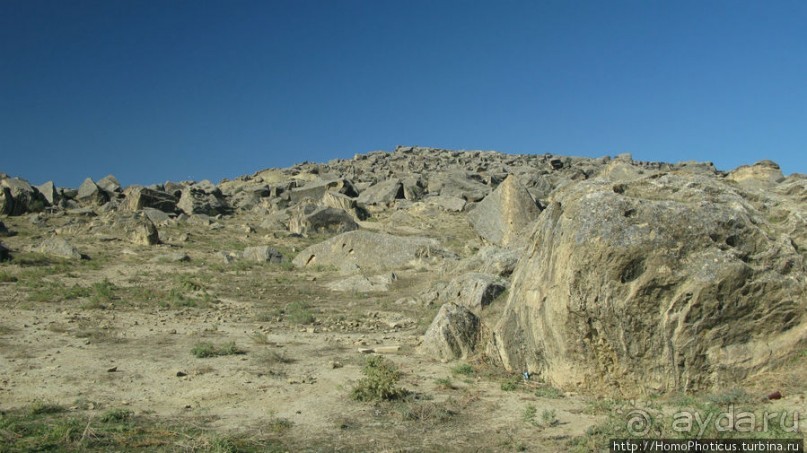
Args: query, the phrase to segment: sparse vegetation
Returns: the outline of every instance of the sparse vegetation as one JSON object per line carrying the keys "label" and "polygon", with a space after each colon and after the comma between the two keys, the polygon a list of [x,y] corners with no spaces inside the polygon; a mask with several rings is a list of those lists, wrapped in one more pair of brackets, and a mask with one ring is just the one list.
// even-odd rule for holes
{"label": "sparse vegetation", "polygon": [[564,398],[564,393],[560,390],[554,387],[549,385],[545,385],[537,388],[535,392],[535,396],[543,398],[555,399]]}
{"label": "sparse vegetation", "polygon": [[399,372],[392,362],[381,356],[372,356],[367,358],[363,371],[364,376],[352,390],[352,397],[359,401],[387,401],[400,399],[410,392],[397,386],[400,376]]}
{"label": "sparse vegetation", "polygon": [[220,356],[244,354],[247,352],[236,346],[235,342],[231,341],[218,346],[208,342],[200,342],[195,345],[191,351],[194,356],[198,358],[207,358]]}
{"label": "sparse vegetation", "polygon": [[0,271],[0,283],[10,283],[17,282],[18,278],[15,276],[5,271]]}
{"label": "sparse vegetation", "polygon": [[501,390],[506,391],[514,391],[518,389],[522,384],[522,377],[519,375],[515,376],[508,377],[504,382],[501,383]]}
{"label": "sparse vegetation", "polygon": [[287,317],[290,322],[303,325],[313,323],[315,319],[314,315],[310,308],[310,305],[304,302],[295,302],[288,304],[285,311]]}
{"label": "sparse vegetation", "polygon": [[475,373],[474,369],[470,364],[462,363],[457,365],[452,368],[452,373],[456,375],[469,376],[473,375]]}

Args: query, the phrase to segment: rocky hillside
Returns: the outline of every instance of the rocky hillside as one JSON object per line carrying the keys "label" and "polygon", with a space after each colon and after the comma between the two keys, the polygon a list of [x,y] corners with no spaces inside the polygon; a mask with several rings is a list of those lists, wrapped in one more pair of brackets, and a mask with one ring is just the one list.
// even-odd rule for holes
{"label": "rocky hillside", "polygon": [[[88,179],[78,188],[57,188],[51,182],[38,186],[0,173],[0,214],[27,217],[40,232],[35,242],[0,245],[0,259],[13,261],[18,253],[39,253],[72,259],[91,258],[68,240],[83,235],[142,246],[170,243],[177,260],[183,259],[182,247],[195,239],[182,231],[185,224],[215,231],[243,219],[236,233],[249,237],[312,238],[317,242],[286,257],[281,250],[258,243],[241,250],[229,250],[223,242],[208,252],[223,264],[240,261],[291,262],[296,268],[330,268],[340,276],[327,287],[334,292],[386,291],[404,271],[429,275],[429,284],[410,297],[412,304],[440,306],[417,351],[440,361],[480,356],[513,372],[527,372],[564,390],[617,391],[624,394],[705,390],[753,379],[787,366],[807,346],[805,258],[807,254],[807,176],[784,177],[776,164],[766,161],[722,173],[708,163],[662,163],[633,161],[629,154],[599,159],[400,147],[393,152],[375,152],[326,163],[302,163],[289,168],[267,170],[218,183],[189,181],[123,188],[112,175],[97,181]],[[0,236],[14,235],[0,223]]]}

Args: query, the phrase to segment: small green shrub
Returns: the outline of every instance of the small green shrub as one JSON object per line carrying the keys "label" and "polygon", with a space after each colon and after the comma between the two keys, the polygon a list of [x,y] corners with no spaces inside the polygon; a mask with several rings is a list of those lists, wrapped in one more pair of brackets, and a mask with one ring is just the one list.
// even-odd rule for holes
{"label": "small green shrub", "polygon": [[314,322],[315,318],[308,304],[304,302],[292,302],[286,308],[286,314],[289,321],[296,324],[310,324]]}
{"label": "small green shrub", "polygon": [[128,421],[132,417],[133,413],[131,410],[125,409],[113,409],[104,413],[100,418],[101,421],[105,423],[118,423]]}
{"label": "small green shrub", "polygon": [[470,376],[475,373],[474,368],[470,365],[465,363],[461,363],[452,368],[452,373],[458,375]]}
{"label": "small green shrub", "polygon": [[521,376],[513,376],[501,383],[501,390],[506,391],[514,391],[519,388],[522,382]]}
{"label": "small green shrub", "polygon": [[352,397],[359,401],[397,400],[403,397],[410,392],[397,386],[400,374],[392,362],[381,356],[373,356],[368,358],[362,371],[365,376],[357,384],[352,391]]}
{"label": "small green shrub", "polygon": [[0,273],[0,283],[11,283],[16,282],[18,281],[17,277],[14,276],[7,272],[3,271],[1,272]]}
{"label": "small green shrub", "polygon": [[192,348],[191,353],[198,358],[207,358],[219,356],[232,355],[245,354],[245,351],[237,347],[235,343],[231,341],[219,346],[217,346],[209,342],[202,342],[198,343]]}
{"label": "small green shrub", "polygon": [[535,396],[543,398],[556,399],[564,398],[565,394],[560,390],[554,387],[548,385],[537,388],[535,392]]}
{"label": "small green shrub", "polygon": [[556,426],[559,422],[556,416],[556,411],[553,409],[546,409],[542,412],[541,419],[542,425],[546,427]]}

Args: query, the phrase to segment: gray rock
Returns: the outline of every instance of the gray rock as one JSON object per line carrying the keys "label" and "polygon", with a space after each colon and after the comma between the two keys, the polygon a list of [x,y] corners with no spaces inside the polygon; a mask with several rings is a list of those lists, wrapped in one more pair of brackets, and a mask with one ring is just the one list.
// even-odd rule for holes
{"label": "gray rock", "polygon": [[35,252],[50,256],[77,260],[82,259],[82,255],[76,248],[63,238],[59,237],[53,237],[43,241],[39,246],[34,249]]}
{"label": "gray rock", "polygon": [[441,295],[443,300],[449,302],[453,302],[463,306],[475,313],[480,313],[482,309],[486,307],[502,293],[506,290],[507,286],[506,280],[496,276],[480,273],[467,273],[454,278],[450,281]]}
{"label": "gray rock", "polygon": [[391,284],[398,279],[394,273],[389,273],[367,277],[360,275],[355,275],[346,277],[326,285],[327,288],[333,291],[346,292],[384,292],[388,291]]}
{"label": "gray rock", "polygon": [[43,210],[46,206],[47,202],[43,196],[25,180],[18,178],[5,178],[0,181],[0,189],[2,189],[2,195],[0,195],[0,213],[4,213],[8,215],[15,216],[21,215],[30,212],[38,212]]}
{"label": "gray rock", "polygon": [[80,203],[87,206],[100,206],[109,201],[109,197],[106,192],[96,185],[91,178],[86,178],[79,188],[75,199]]}
{"label": "gray rock", "polygon": [[478,204],[468,217],[478,234],[495,245],[507,246],[516,242],[523,233],[526,227],[532,223],[541,212],[535,201],[526,189],[520,184],[515,176],[510,176],[490,195]]}
{"label": "gray rock", "polygon": [[42,195],[47,202],[50,206],[56,205],[59,201],[59,196],[54,184],[51,180],[36,187],[37,189]]}
{"label": "gray rock", "polygon": [[360,269],[372,272],[377,271],[401,269],[418,263],[452,256],[445,251],[436,240],[419,237],[403,237],[358,230],[338,235],[321,243],[308,247],[295,257],[293,262],[296,267],[304,267],[314,265],[332,266],[346,272]]}
{"label": "gray rock", "polygon": [[188,215],[195,214],[203,214],[213,216],[227,212],[227,206],[224,200],[214,191],[209,193],[194,186],[195,187],[187,187],[182,190],[180,199],[177,205],[178,208]]}
{"label": "gray rock", "polygon": [[136,211],[148,208],[156,209],[168,213],[172,213],[176,211],[177,207],[177,199],[169,193],[138,186],[134,186],[127,188],[124,192],[125,199],[122,204],[122,208],[129,211]]}
{"label": "gray rock", "polygon": [[241,254],[241,258],[248,261],[263,263],[265,262],[278,264],[283,262],[284,258],[282,254],[274,248],[267,246],[253,246],[251,247],[247,247]]}
{"label": "gray rock", "polygon": [[628,396],[652,392],[704,391],[756,376],[765,376],[771,366],[803,348],[807,286],[804,258],[786,235],[780,233],[783,224],[769,221],[731,185],[709,175],[669,174],[622,184],[601,178],[570,185],[554,195],[555,200],[539,218],[529,239],[530,247],[514,273],[508,301],[488,347],[488,354],[512,371],[528,371],[561,388],[594,391],[616,391]]}
{"label": "gray rock", "polygon": [[521,256],[520,252],[510,249],[502,248],[495,246],[488,246],[480,249],[476,254],[461,261],[458,265],[456,271],[461,273],[466,272],[477,272],[505,277],[511,275],[515,268]]}
{"label": "gray rock", "polygon": [[163,225],[170,221],[171,217],[169,214],[158,209],[146,207],[142,209],[143,214],[152,222],[156,225]]}
{"label": "gray rock", "polygon": [[404,195],[403,186],[400,180],[396,179],[389,179],[371,186],[360,193],[357,202],[363,205],[381,205],[388,206],[397,199],[403,199]]}
{"label": "gray rock", "polygon": [[450,212],[461,212],[465,207],[467,202],[463,199],[458,197],[448,196],[438,196],[434,197],[430,197],[426,199],[427,202],[443,209]]}
{"label": "gray rock", "polygon": [[428,184],[428,190],[429,194],[456,197],[475,202],[483,199],[490,191],[489,187],[475,179],[470,178],[464,173],[459,173],[455,172],[436,175],[430,178]]}
{"label": "gray rock", "polygon": [[122,189],[120,183],[114,175],[108,175],[100,180],[95,184],[107,193],[111,198],[115,194],[120,193]]}
{"label": "gray rock", "polygon": [[351,181],[344,179],[336,179],[334,180],[315,180],[307,183],[302,187],[297,187],[288,192],[289,200],[293,203],[297,203],[305,199],[309,199],[313,201],[319,201],[327,191],[331,191],[354,197],[358,195]]}
{"label": "gray rock", "polygon": [[480,339],[481,326],[479,318],[466,308],[454,303],[447,303],[442,306],[424,336],[421,344],[418,349],[420,353],[439,360],[445,360],[464,359],[474,354]]}
{"label": "gray rock", "polygon": [[349,213],[341,209],[311,205],[304,205],[292,212],[289,222],[289,231],[293,233],[305,235],[316,233],[317,234],[323,234],[327,233],[334,234],[357,230],[359,228],[357,224]]}

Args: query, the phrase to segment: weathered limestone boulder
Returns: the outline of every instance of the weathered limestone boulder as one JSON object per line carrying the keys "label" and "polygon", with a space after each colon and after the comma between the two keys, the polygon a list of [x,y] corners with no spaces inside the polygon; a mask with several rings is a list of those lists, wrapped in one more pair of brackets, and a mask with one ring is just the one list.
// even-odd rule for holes
{"label": "weathered limestone boulder", "polygon": [[457,272],[477,272],[505,277],[511,275],[514,270],[521,255],[519,252],[514,250],[495,246],[482,247],[476,254],[462,260],[458,265],[456,269]]}
{"label": "weathered limestone boulder", "polygon": [[425,189],[422,180],[418,177],[410,177],[402,179],[403,198],[410,201],[419,201],[423,197],[425,193]]}
{"label": "weathered limestone boulder", "polygon": [[107,176],[97,181],[96,185],[107,193],[111,197],[115,196],[123,190],[120,183],[115,176],[111,175],[107,175]]}
{"label": "weathered limestone boulder", "polygon": [[358,203],[364,205],[377,205],[388,206],[397,199],[404,199],[404,194],[403,185],[399,179],[387,179],[371,186],[360,193],[357,200]]}
{"label": "weathered limestone boulder", "polygon": [[743,165],[730,172],[727,178],[744,186],[756,187],[761,188],[773,186],[785,179],[778,164],[769,160],[765,160],[752,165]]}
{"label": "weathered limestone boulder", "polygon": [[303,267],[315,265],[332,266],[343,271],[351,271],[359,269],[372,272],[379,271],[401,269],[415,264],[446,257],[451,255],[444,250],[436,240],[427,238],[410,236],[404,237],[359,230],[341,234],[318,244],[308,247],[297,255],[293,260],[293,264],[298,267]]}
{"label": "weathered limestone boulder", "polygon": [[465,199],[457,197],[449,196],[438,196],[434,197],[430,197],[424,200],[430,204],[432,204],[450,212],[461,212],[465,207],[467,203]]}
{"label": "weathered limestone boulder", "polygon": [[47,202],[47,204],[52,206],[57,204],[59,201],[59,196],[55,186],[52,180],[35,187],[40,192]]}
{"label": "weathered limestone boulder", "polygon": [[292,203],[297,203],[305,199],[310,199],[314,201],[319,201],[327,191],[331,191],[354,197],[358,195],[351,181],[344,179],[323,180],[317,179],[304,184],[304,186],[291,189],[288,193],[289,199]]}
{"label": "weathered limestone boulder", "polygon": [[87,206],[99,206],[109,201],[109,197],[107,193],[98,186],[96,184],[91,178],[86,178],[79,188],[75,199],[81,204]]}
{"label": "weathered limestone boulder", "polygon": [[185,213],[189,215],[196,214],[203,214],[213,216],[227,212],[227,206],[219,191],[201,186],[195,185],[193,186],[185,187],[182,191],[177,207]]}
{"label": "weathered limestone boulder", "polygon": [[303,235],[314,234],[323,234],[325,233],[336,234],[357,230],[359,227],[351,215],[344,210],[335,208],[312,205],[306,204],[294,209],[290,217],[288,227],[290,232]]}
{"label": "weathered limestone boulder", "polygon": [[241,258],[247,261],[262,263],[273,263],[277,264],[282,263],[284,258],[282,254],[274,248],[267,246],[252,246],[244,249],[244,250],[241,254]]}
{"label": "weathered limestone boulder", "polygon": [[523,233],[524,229],[534,221],[541,213],[535,201],[529,193],[518,181],[516,177],[511,175],[490,195],[483,200],[469,213],[468,217],[478,234],[488,241],[496,245],[507,246],[513,244]]}
{"label": "weathered limestone boulder", "polygon": [[157,209],[164,212],[169,213],[175,212],[177,208],[177,198],[168,193],[138,186],[130,186],[124,192],[125,199],[121,206],[122,209],[130,211],[138,211],[147,208]]}
{"label": "weathered limestone boulder", "polygon": [[476,179],[470,178],[466,173],[453,172],[436,174],[431,176],[428,181],[428,192],[432,195],[437,195],[457,197],[470,202],[475,202],[480,201],[490,193],[491,188]]}
{"label": "weathered limestone boulder", "polygon": [[152,221],[143,212],[130,213],[120,212],[114,218],[114,222],[113,227],[116,232],[122,232],[126,240],[133,244],[146,246],[155,245],[160,243],[159,234],[157,229]]}
{"label": "weathered limestone boulder", "polygon": [[82,259],[82,255],[76,248],[63,238],[59,237],[52,237],[43,241],[38,247],[34,248],[35,252],[50,256],[69,259],[73,259],[77,260]]}
{"label": "weathered limestone boulder", "polygon": [[18,178],[5,178],[0,181],[0,208],[0,214],[5,214],[14,216],[21,215],[28,212],[40,212],[48,203],[41,194],[25,180]]}
{"label": "weathered limestone boulder", "polygon": [[805,261],[791,240],[730,185],[712,176],[665,174],[623,184],[603,178],[570,185],[554,195],[554,201],[538,219],[529,239],[530,247],[514,273],[506,308],[496,327],[486,352],[509,370],[531,372],[560,388],[599,391],[618,391],[627,396],[650,392],[707,390],[735,384],[777,365],[807,343]]}
{"label": "weathered limestone boulder", "polygon": [[499,277],[487,274],[473,272],[464,274],[454,278],[450,281],[441,295],[442,300],[453,302],[465,307],[475,313],[480,313],[482,309],[488,306],[497,297],[507,289],[507,281]]}
{"label": "weathered limestone boulder", "polygon": [[481,334],[481,327],[479,318],[467,308],[454,303],[446,303],[440,309],[424,336],[418,352],[433,358],[446,361],[467,358],[475,353]]}
{"label": "weathered limestone boulder", "polygon": [[386,274],[375,275],[368,277],[361,275],[352,275],[330,283],[325,286],[332,291],[347,292],[383,292],[388,291],[391,284],[398,279],[394,273],[388,273]]}
{"label": "weathered limestone boulder", "polygon": [[170,214],[158,209],[146,207],[142,209],[143,214],[153,223],[156,225],[164,225],[172,218]]}

